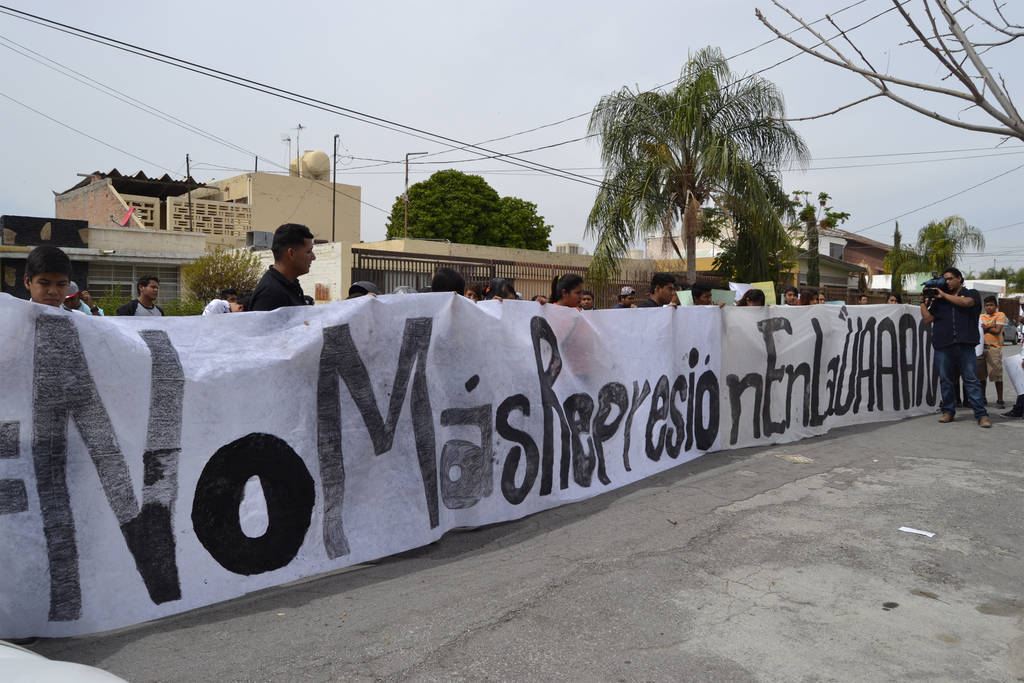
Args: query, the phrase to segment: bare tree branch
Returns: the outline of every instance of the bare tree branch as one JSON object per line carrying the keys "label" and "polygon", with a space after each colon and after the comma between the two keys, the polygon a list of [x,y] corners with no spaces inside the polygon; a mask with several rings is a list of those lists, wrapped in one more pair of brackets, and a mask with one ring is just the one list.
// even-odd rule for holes
{"label": "bare tree branch", "polygon": [[962,9],[966,10],[993,30],[1014,38],[1024,36],[1024,30],[1017,31],[1011,30],[1009,23],[1004,21],[1004,26],[999,26],[971,7],[969,0],[959,0]]}
{"label": "bare tree branch", "polygon": [[[954,90],[908,80],[860,68],[853,64],[849,59],[844,56],[840,59],[835,59],[805,46],[798,41],[787,36],[769,22],[759,10],[755,10],[756,16],[772,31],[780,38],[791,44],[795,47],[824,61],[859,74],[868,78],[919,89],[970,101],[975,100],[972,95]],[[798,21],[820,41],[834,51],[838,52],[831,42],[812,29],[804,22],[792,15]]]}
{"label": "bare tree branch", "polygon": [[996,12],[1007,27],[1014,29],[1020,29],[1024,30],[1024,25],[1018,25],[1010,23],[1002,13],[1002,7],[1005,6],[1005,2],[1002,6],[997,3],[996,0],[993,0],[993,5]]}
{"label": "bare tree branch", "polygon": [[794,118],[777,118],[773,120],[785,121],[788,122],[809,120],[821,118],[835,114],[843,110],[872,99],[880,97],[887,96],[885,92],[878,92],[837,108],[831,111],[820,114],[810,116]]}
{"label": "bare tree branch", "polygon": [[[771,1],[818,41],[817,45],[807,45],[777,28],[759,10],[755,10],[756,17],[779,38],[825,62],[859,75],[866,79],[878,92],[823,114],[783,120],[790,121],[809,120],[831,115],[876,97],[884,96],[909,109],[954,127],[1024,140],[1024,121],[1016,108],[1002,75],[995,77],[981,55],[1024,36],[1024,27],[1009,23],[998,0],[992,0],[995,11],[1003,25],[987,17],[970,5],[971,0],[952,0],[959,7],[950,7],[950,0],[922,0],[927,21],[918,22],[904,6],[910,0],[892,0],[895,9],[903,19],[914,36],[908,43],[920,43],[938,62],[946,74],[940,77],[941,82],[953,77],[963,85],[963,90],[914,81],[881,72],[875,68],[847,32],[839,27],[830,17],[826,17],[839,33],[832,39],[826,38],[777,0]],[[961,113],[977,107],[998,125],[959,120],[914,102],[911,95],[894,92],[890,86],[898,86],[914,91],[939,95],[971,103]],[[967,32],[973,28],[993,30],[1005,38],[973,42]],[[834,44],[835,38],[842,38],[867,68],[856,63]],[[956,17],[960,13],[978,18],[981,24],[964,27]],[[924,32],[923,27],[930,27],[930,36]]]}
{"label": "bare tree branch", "polygon": [[[1003,121],[1008,125],[1016,124],[1024,128],[1024,124],[1011,99],[1000,87],[983,61],[974,49],[966,34],[952,15],[947,5],[947,0],[934,0],[945,15],[951,31],[956,35],[958,40],[964,47],[970,57],[972,63],[984,80],[992,94],[1006,113],[1011,117],[1009,123]],[[978,103],[984,108],[983,102]]]}

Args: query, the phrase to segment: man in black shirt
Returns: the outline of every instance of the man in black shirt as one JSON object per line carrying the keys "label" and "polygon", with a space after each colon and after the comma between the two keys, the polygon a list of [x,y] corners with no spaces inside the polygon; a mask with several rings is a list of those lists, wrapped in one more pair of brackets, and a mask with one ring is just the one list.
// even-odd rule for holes
{"label": "man in black shirt", "polygon": [[946,282],[945,286],[936,290],[934,298],[922,298],[921,311],[923,322],[932,324],[932,344],[935,351],[935,363],[939,376],[942,415],[938,422],[948,423],[953,421],[957,405],[956,374],[958,369],[962,378],[979,427],[991,427],[977,375],[977,362],[975,348],[980,343],[979,328],[979,318],[982,307],[981,298],[978,292],[964,287],[962,273],[955,268],[947,268],[942,275]]}
{"label": "man in black shirt", "polygon": [[669,273],[655,273],[652,278],[650,288],[649,297],[644,301],[637,304],[637,308],[655,307],[659,307],[670,304],[675,306],[676,286],[675,277]]}
{"label": "man in black shirt", "polygon": [[313,252],[313,234],[306,225],[288,223],[280,226],[275,232],[272,247],[275,262],[262,277],[251,295],[250,306],[247,310],[258,311],[268,311],[287,306],[302,306],[308,304],[298,280],[299,276],[309,272],[312,261],[316,258]]}

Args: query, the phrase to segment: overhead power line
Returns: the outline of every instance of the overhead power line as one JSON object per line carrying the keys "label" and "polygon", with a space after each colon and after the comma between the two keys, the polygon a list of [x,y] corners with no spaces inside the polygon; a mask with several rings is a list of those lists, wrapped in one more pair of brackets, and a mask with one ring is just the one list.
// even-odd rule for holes
{"label": "overhead power line", "polygon": [[166,171],[177,176],[177,172],[162,165],[148,160],[129,151],[105,141],[46,114],[4,93],[0,92],[0,96],[34,113],[39,116],[102,145],[146,164]]}
{"label": "overhead power line", "polygon": [[[721,87],[722,91],[760,74],[775,68],[804,54],[804,51],[797,51],[791,55],[769,66],[753,72]],[[505,139],[587,116],[592,114],[592,110],[523,131],[485,141],[481,144]],[[537,149],[548,149],[598,137],[599,134],[594,133],[547,145]],[[827,20],[829,16],[834,16],[866,2],[866,0],[858,0],[810,23],[811,26]],[[746,50],[726,58],[726,62],[746,54],[782,38],[775,37]],[[889,8],[846,30],[847,33],[855,30],[896,9]],[[376,163],[350,168],[354,170],[403,163],[401,158],[396,160],[382,160]],[[471,148],[467,146],[426,154],[423,158],[441,155]],[[643,92],[654,92],[678,82],[678,77],[649,89]],[[796,28],[787,35],[802,30],[802,28]],[[903,0],[903,5],[910,0]],[[837,34],[834,38],[842,34]],[[814,47],[822,44],[818,43]]]}
{"label": "overhead power line", "polygon": [[494,157],[506,163],[527,168],[542,169],[554,176],[601,188],[602,183],[543,164],[506,155],[491,149],[373,115],[257,81],[129,43],[4,5],[0,5],[1,13],[129,53],[251,90],[383,128],[454,148],[461,147],[499,156]]}
{"label": "overhead power line", "polygon": [[1020,170],[1024,168],[1023,164],[998,174],[969,187],[951,194],[919,207],[892,217],[861,229],[848,231],[856,234],[862,234],[872,229],[891,222],[959,196],[1000,178]]}
{"label": "overhead power line", "polygon": [[[0,46],[7,48],[41,65],[144,112],[148,113],[187,131],[288,172],[287,167],[270,158],[265,157],[181,119],[166,113],[142,101],[73,69],[44,55],[5,37],[0,35]],[[125,151],[82,132],[22,103],[17,103],[77,133],[81,134],[118,151]],[[340,194],[386,214],[391,212],[343,190],[335,190]],[[173,175],[178,175],[180,170],[173,171],[129,153],[124,152],[136,159],[168,171]],[[318,184],[325,186],[330,183],[314,180]],[[249,168],[229,170],[249,171]]]}

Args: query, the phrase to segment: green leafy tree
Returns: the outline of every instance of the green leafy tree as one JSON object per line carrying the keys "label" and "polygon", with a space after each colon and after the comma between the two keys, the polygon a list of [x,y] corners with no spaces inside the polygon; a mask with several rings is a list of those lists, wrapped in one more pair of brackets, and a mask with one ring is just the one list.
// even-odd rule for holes
{"label": "green leafy tree", "polygon": [[782,95],[771,82],[756,76],[738,78],[731,73],[720,50],[708,46],[689,58],[674,88],[666,92],[641,92],[626,88],[602,97],[592,112],[588,131],[600,135],[605,176],[588,219],[587,234],[597,237],[591,276],[602,280],[617,270],[617,261],[637,239],[659,231],[670,236],[674,221],[681,222],[686,248],[686,269],[691,283],[696,277],[696,242],[702,215],[701,207],[719,197],[731,197],[746,207],[752,227],[770,226],[773,207],[757,168],[774,169],[788,160],[806,161],[807,149],[799,135],[781,119],[784,112]]}
{"label": "green leafy tree", "polygon": [[982,272],[978,279],[1006,279],[1008,291],[1024,292],[1024,268],[1016,270],[1012,268],[1003,267],[998,269],[992,268],[986,270]]}
{"label": "green leafy tree", "polygon": [[550,239],[551,225],[546,224],[543,216],[538,215],[536,204],[517,197],[501,197],[496,227],[490,243],[506,247],[539,250],[548,250],[551,244]]}
{"label": "green leafy tree", "polygon": [[238,249],[231,250],[219,247],[181,269],[182,283],[191,300],[205,302],[218,297],[221,290],[227,288],[233,288],[239,291],[254,289],[262,273],[262,268],[259,259],[254,253]]}
{"label": "green leafy tree", "polygon": [[[514,197],[502,197],[481,177],[449,169],[436,172],[426,180],[409,187],[408,234],[410,238],[431,239],[446,239],[452,242],[545,250],[550,246],[549,236],[551,228],[537,212],[536,204]],[[387,225],[387,238],[392,239],[405,237],[405,203],[400,195],[395,201]]]}
{"label": "green leafy tree", "polygon": [[808,265],[807,282],[808,286],[816,288],[820,286],[820,261],[819,244],[820,230],[835,227],[849,218],[850,213],[837,211],[827,205],[831,198],[826,192],[819,192],[816,206],[809,201],[810,192],[804,191],[794,191],[793,195],[795,200],[803,199],[803,206],[798,214],[798,221],[804,226],[807,243]]}
{"label": "green leafy tree", "polygon": [[919,270],[920,259],[914,249],[903,244],[898,222],[896,222],[893,237],[893,248],[884,256],[883,267],[892,275],[891,291],[899,295],[903,295],[903,277],[908,274]]}
{"label": "green leafy tree", "polygon": [[[752,213],[744,203],[729,195],[717,198],[718,208],[705,211],[705,226],[719,225],[718,234],[711,236],[720,248],[714,262],[715,271],[738,282],[780,282],[796,263],[796,248],[785,226],[796,219],[793,202],[782,188],[779,179],[760,168],[759,175],[774,209],[770,214]],[[708,238],[708,231],[703,231],[702,237]]]}
{"label": "green leafy tree", "polygon": [[970,225],[960,216],[952,215],[938,221],[930,222],[919,231],[915,250],[918,257],[918,264],[925,270],[941,273],[944,268],[955,267],[968,248],[984,249],[985,245],[984,235],[976,228]]}

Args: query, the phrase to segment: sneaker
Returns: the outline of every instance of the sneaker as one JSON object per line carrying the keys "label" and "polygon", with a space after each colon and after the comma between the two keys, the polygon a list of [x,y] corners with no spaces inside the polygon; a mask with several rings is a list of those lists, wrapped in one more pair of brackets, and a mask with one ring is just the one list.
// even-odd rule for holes
{"label": "sneaker", "polygon": [[1003,417],[1010,418],[1020,418],[1024,417],[1024,413],[1017,412],[1012,409],[1007,412],[1002,414]]}
{"label": "sneaker", "polygon": [[947,413],[943,413],[941,417],[939,418],[938,423],[951,423],[954,419],[954,415]]}
{"label": "sneaker", "polygon": [[979,419],[978,422],[979,427],[986,428],[991,428],[992,424],[989,417],[986,416]]}
{"label": "sneaker", "polygon": [[1005,402],[1002,400],[997,400],[996,405],[999,408],[1004,408],[1005,406]]}

